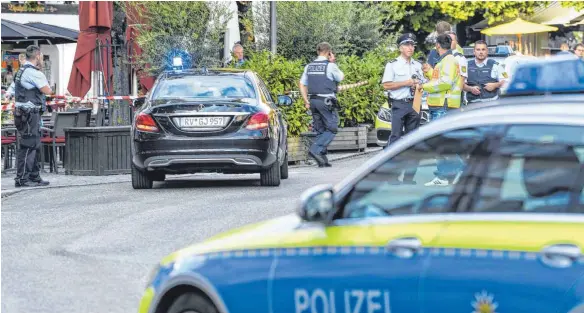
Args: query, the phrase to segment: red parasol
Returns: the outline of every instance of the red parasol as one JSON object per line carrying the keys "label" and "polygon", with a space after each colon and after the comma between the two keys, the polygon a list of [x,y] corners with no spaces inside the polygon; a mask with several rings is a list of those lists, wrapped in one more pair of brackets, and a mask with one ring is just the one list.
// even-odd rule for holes
{"label": "red parasol", "polygon": [[[96,62],[95,57],[96,43],[99,39],[100,44],[107,45],[111,44],[111,30],[113,19],[113,2],[109,1],[79,1],[79,12],[80,32],[78,38],[72,71],[67,89],[73,96],[80,97],[84,97],[91,87],[91,74],[92,70],[102,71],[105,77],[112,77],[112,67],[111,54],[107,53],[111,49],[101,49],[101,58],[100,62]],[[108,84],[104,84],[106,93],[110,93]],[[100,68],[95,68],[98,63]]]}

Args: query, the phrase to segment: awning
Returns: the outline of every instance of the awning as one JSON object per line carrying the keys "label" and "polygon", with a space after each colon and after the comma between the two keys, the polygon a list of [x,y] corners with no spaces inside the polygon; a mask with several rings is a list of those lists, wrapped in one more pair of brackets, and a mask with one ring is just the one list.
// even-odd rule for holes
{"label": "awning", "polygon": [[67,37],[77,39],[78,37],[79,32],[76,30],[59,26],[47,24],[40,22],[32,22],[24,24],[25,25],[33,27],[54,33]]}
{"label": "awning", "polygon": [[44,41],[49,44],[76,43],[76,39],[34,27],[4,19],[1,20],[1,41],[4,42],[29,41]]}
{"label": "awning", "polygon": [[529,20],[536,23],[548,25],[568,25],[574,20],[584,16],[584,10],[579,10],[579,11],[572,7],[563,7],[559,1],[553,1],[550,5],[543,9],[535,13]]}

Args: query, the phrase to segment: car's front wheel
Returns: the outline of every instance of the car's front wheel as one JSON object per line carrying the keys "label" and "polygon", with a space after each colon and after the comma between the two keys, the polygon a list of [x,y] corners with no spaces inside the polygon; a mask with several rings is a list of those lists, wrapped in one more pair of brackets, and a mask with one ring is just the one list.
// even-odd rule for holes
{"label": "car's front wheel", "polygon": [[260,181],[262,186],[279,186],[281,181],[281,168],[278,162],[276,160],[268,169],[261,172],[260,175]]}
{"label": "car's front wheel", "polygon": [[170,307],[167,312],[170,313],[183,313],[187,312],[208,313],[217,313],[217,309],[215,307],[209,299],[197,293],[192,292],[188,292],[181,295],[174,301]]}
{"label": "car's front wheel", "polygon": [[132,187],[135,189],[151,189],[153,185],[153,180],[145,173],[140,171],[133,165],[131,166],[132,182]]}

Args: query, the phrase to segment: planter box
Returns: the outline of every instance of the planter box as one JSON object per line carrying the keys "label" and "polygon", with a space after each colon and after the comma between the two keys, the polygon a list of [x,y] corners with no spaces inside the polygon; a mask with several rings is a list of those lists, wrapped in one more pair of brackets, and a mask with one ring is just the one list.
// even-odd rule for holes
{"label": "planter box", "polygon": [[367,134],[367,145],[370,146],[377,146],[377,137],[376,130],[377,129],[373,128],[369,130]]}
{"label": "planter box", "polygon": [[308,158],[308,149],[306,145],[303,137],[287,137],[288,153],[288,162],[295,162],[306,161]]}
{"label": "planter box", "polygon": [[367,137],[368,129],[365,125],[360,127],[352,127],[340,128],[334,139],[328,147],[328,151],[349,150],[354,150],[363,151],[367,146]]}
{"label": "planter box", "polygon": [[127,174],[131,172],[131,126],[118,126],[116,127],[78,127],[65,129],[66,147],[66,155],[64,167],[66,175],[97,176],[111,175],[120,174]]}

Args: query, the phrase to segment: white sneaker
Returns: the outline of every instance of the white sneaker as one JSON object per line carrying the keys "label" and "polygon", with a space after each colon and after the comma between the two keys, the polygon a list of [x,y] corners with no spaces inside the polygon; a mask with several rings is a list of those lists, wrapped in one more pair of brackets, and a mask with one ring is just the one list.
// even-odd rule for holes
{"label": "white sneaker", "polygon": [[444,180],[440,179],[437,177],[436,176],[433,180],[425,184],[425,186],[448,186],[449,184],[448,180]]}

